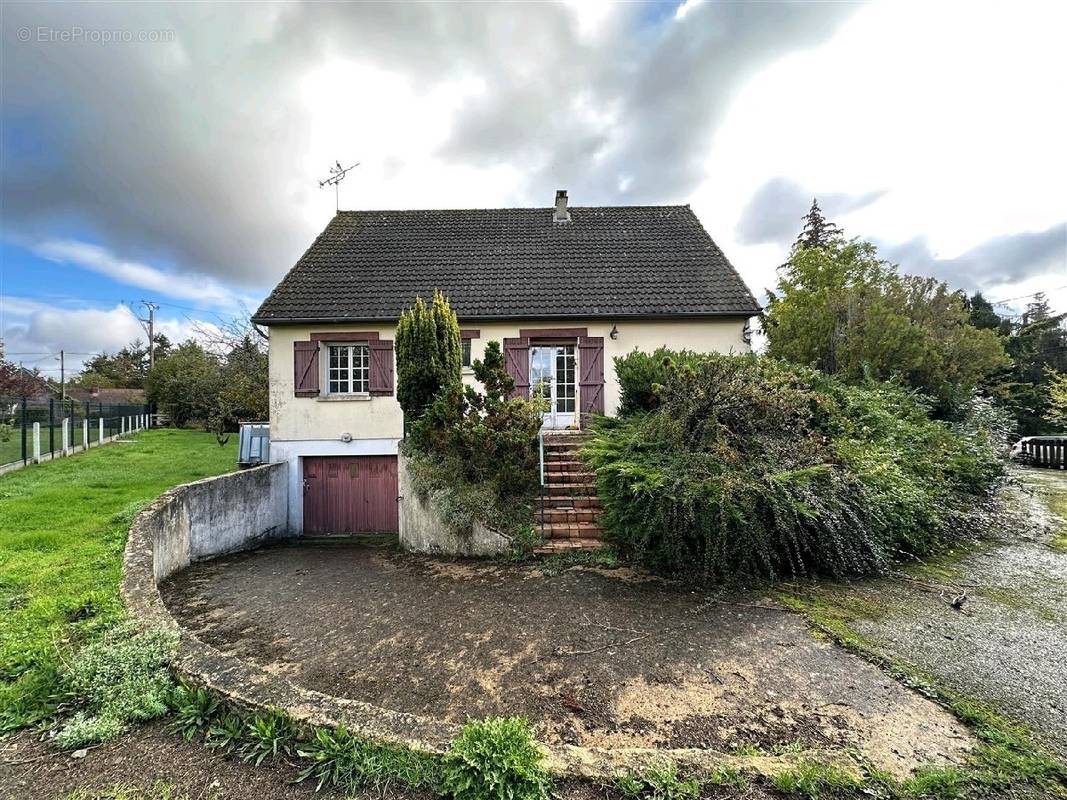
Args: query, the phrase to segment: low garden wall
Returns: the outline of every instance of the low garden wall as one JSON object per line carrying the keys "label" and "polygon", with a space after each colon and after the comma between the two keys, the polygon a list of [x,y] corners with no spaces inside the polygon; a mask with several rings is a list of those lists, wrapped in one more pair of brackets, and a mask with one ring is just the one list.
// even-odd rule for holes
{"label": "low garden wall", "polygon": [[435,555],[475,557],[501,555],[511,550],[512,539],[476,521],[470,534],[463,534],[452,531],[428,501],[419,497],[413,485],[405,456],[401,452],[398,456],[398,490],[401,497],[399,516],[399,540],[401,547],[410,551]]}

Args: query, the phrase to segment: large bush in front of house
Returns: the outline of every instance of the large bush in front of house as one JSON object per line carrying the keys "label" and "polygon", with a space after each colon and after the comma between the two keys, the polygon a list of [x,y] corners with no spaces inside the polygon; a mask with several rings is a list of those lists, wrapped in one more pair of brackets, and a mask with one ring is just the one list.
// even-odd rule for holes
{"label": "large bush in front of house", "polygon": [[422,496],[428,496],[447,522],[457,531],[468,530],[476,520],[503,532],[517,531],[532,520],[531,501],[539,485],[539,461],[537,437],[541,422],[539,401],[508,397],[515,385],[506,370],[499,342],[489,341],[483,359],[472,363],[474,375],[482,387],[482,392],[455,384],[444,387],[412,427],[404,446],[415,488]]}
{"label": "large bush in front of house", "polygon": [[624,416],[638,412],[655,410],[659,406],[662,387],[666,382],[671,368],[700,361],[701,354],[686,350],[672,351],[665,347],[659,347],[650,354],[636,349],[623,357],[617,357],[613,360],[620,387],[620,402],[619,413]]}
{"label": "large bush in front of house", "polygon": [[583,452],[595,469],[608,534],[626,555],[662,572],[707,580],[746,575],[862,574],[881,571],[897,553],[925,553],[960,535],[959,517],[1002,473],[993,433],[1000,431],[988,404],[974,403],[975,413],[953,426],[930,419],[929,402],[912,391],[888,384],[853,386],[814,370],[755,355],[735,356],[706,355],[699,358],[671,359],[657,392],[657,410],[601,422]]}
{"label": "large bush in front of house", "polygon": [[427,307],[420,295],[416,297],[414,305],[401,313],[396,330],[395,343],[397,370],[397,398],[408,420],[414,420],[421,416],[442,389],[460,384],[462,356],[460,330],[457,317],[445,296],[436,289],[431,305]]}

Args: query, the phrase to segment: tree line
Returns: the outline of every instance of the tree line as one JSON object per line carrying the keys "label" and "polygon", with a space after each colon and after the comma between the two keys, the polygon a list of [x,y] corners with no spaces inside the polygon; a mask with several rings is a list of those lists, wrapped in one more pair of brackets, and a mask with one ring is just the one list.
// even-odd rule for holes
{"label": "tree line", "polygon": [[1012,414],[1020,435],[1056,432],[1067,426],[1067,314],[1054,314],[1043,294],[1037,293],[1018,319],[1003,317],[979,291],[970,296],[933,278],[904,274],[898,266],[881,258],[875,245],[859,238],[847,238],[839,227],[826,220],[815,200],[787,262],[779,269],[779,278],[761,318],[769,355],[816,368],[856,385],[868,380],[893,381],[930,398],[935,417],[953,420],[976,393],[992,398]]}
{"label": "tree line", "polygon": [[[163,333],[153,336],[155,346],[152,355],[146,342],[137,339],[114,353],[99,354],[85,362],[83,369],[67,382],[66,389],[139,389],[144,391],[146,400],[178,426],[197,425],[220,434],[235,430],[240,421],[259,421],[268,419],[268,359],[260,341],[245,329],[239,334],[216,336],[205,345],[193,338],[174,346]],[[29,396],[59,393],[57,383],[32,370],[22,369],[3,358],[0,352],[0,395]]]}

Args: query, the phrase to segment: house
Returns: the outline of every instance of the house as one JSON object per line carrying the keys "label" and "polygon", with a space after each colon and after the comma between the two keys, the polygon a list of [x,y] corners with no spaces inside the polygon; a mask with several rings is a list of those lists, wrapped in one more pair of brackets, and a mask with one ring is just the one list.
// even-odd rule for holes
{"label": "house", "polygon": [[142,405],[146,404],[145,393],[144,389],[89,387],[91,388],[69,388],[66,393],[68,397],[80,402],[84,402],[106,406],[119,405]]}
{"label": "house", "polygon": [[468,365],[483,354],[486,341],[500,341],[518,393],[542,385],[549,400],[546,428],[581,427],[583,413],[615,413],[620,397],[612,359],[635,349],[650,351],[660,346],[711,352],[748,352],[748,320],[760,310],[750,291],[688,206],[569,207],[566,191],[559,191],[553,208],[339,212],[254,314],[253,322],[269,328],[271,458],[290,463],[290,528],[311,533],[397,530],[397,451],[403,435],[403,414],[395,396],[393,337],[398,316],[419,294],[428,299],[436,287],[446,293],[461,322],[466,380],[473,381]]}

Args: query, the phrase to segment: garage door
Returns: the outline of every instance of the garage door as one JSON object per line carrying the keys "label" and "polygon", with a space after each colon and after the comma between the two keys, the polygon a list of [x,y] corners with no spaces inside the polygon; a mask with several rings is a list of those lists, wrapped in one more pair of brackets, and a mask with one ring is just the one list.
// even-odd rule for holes
{"label": "garage door", "polygon": [[309,534],[398,532],[397,477],[397,456],[339,456],[335,457],[304,457],[304,532]]}

